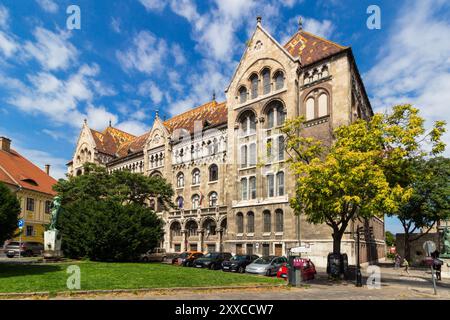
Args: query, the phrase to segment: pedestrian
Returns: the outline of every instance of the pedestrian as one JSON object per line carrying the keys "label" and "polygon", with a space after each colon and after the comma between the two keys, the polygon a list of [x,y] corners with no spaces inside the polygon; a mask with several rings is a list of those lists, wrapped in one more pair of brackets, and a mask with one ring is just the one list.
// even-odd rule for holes
{"label": "pedestrian", "polygon": [[437,280],[441,280],[441,267],[443,263],[443,261],[439,259],[440,253],[438,250],[435,250],[431,255],[432,259],[433,257],[433,262],[432,267],[435,271],[436,277]]}
{"label": "pedestrian", "polygon": [[405,267],[404,271],[408,274],[410,274],[409,271],[409,263],[405,257],[403,260],[403,266]]}
{"label": "pedestrian", "polygon": [[400,267],[401,261],[401,257],[397,252],[394,259],[395,264],[394,265],[394,269],[399,269]]}

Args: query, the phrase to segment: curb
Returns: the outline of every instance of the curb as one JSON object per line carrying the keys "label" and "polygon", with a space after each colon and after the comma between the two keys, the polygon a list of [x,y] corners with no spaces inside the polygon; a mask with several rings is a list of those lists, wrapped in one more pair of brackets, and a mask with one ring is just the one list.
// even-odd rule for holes
{"label": "curb", "polygon": [[147,293],[157,292],[170,293],[176,291],[194,291],[217,290],[232,290],[247,289],[270,288],[289,288],[284,284],[276,284],[272,285],[271,284],[267,285],[227,286],[194,287],[183,287],[161,288],[149,288],[127,289],[92,290],[63,291],[54,293],[48,291],[40,292],[32,292],[20,293],[16,292],[10,293],[0,293],[0,300],[10,297],[11,298],[17,298],[24,297],[22,298],[33,297],[48,297],[52,296],[52,298],[56,296],[80,296],[92,294],[122,293],[126,293],[149,292]]}

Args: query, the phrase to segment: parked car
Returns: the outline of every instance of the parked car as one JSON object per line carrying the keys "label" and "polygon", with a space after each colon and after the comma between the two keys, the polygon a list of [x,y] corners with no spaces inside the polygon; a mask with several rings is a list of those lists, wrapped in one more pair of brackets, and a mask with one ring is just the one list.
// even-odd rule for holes
{"label": "parked car", "polygon": [[194,267],[199,268],[208,268],[212,270],[215,270],[221,268],[222,262],[226,260],[230,260],[232,258],[232,254],[227,252],[211,252],[200,258],[196,259],[194,263]]}
{"label": "parked car", "polygon": [[[317,272],[314,263],[309,259],[304,258],[300,258],[299,261],[300,266],[302,275],[302,280],[305,281],[314,279],[315,275]],[[285,263],[278,269],[277,276],[279,278],[283,278],[287,281],[288,274],[288,270],[287,263]]]}
{"label": "parked car", "polygon": [[18,242],[11,242],[5,247],[4,251],[6,255],[8,258],[12,258],[16,256],[19,256],[19,251],[21,256],[26,256],[30,257],[32,256],[41,255],[44,250],[44,246],[42,243],[36,242],[22,242],[21,244]]}
{"label": "parked car", "polygon": [[222,264],[222,270],[225,271],[244,273],[245,271],[246,266],[253,262],[254,261],[260,257],[256,255],[235,255],[229,260],[223,261]]}
{"label": "parked car", "polygon": [[246,267],[246,272],[248,273],[259,274],[269,276],[275,275],[280,267],[285,263],[287,263],[287,258],[279,256],[268,256],[262,257],[257,259]]}
{"label": "parked car", "polygon": [[156,261],[161,262],[165,260],[167,255],[166,256],[166,252],[164,248],[155,248],[152,250],[150,250],[146,253],[141,256],[141,260],[145,262],[152,262]]}
{"label": "parked car", "polygon": [[203,256],[203,253],[198,251],[188,251],[182,253],[177,257],[173,260],[173,264],[184,266],[193,266],[193,262],[198,258]]}

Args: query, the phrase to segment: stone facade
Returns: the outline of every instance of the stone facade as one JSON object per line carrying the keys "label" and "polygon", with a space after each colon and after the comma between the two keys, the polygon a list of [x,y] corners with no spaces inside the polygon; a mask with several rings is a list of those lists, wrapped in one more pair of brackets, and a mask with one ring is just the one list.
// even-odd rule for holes
{"label": "stone facade", "polygon": [[[332,248],[331,229],[325,225],[309,225],[303,216],[296,217],[289,205],[289,198],[294,196],[295,182],[286,163],[287,156],[280,128],[285,119],[304,115],[307,120],[305,134],[331,143],[333,129],[340,125],[348,124],[358,118],[367,119],[373,114],[350,49],[299,30],[284,47],[270,36],[259,23],[226,90],[226,103],[213,101],[165,121],[156,116],[151,131],[139,137],[134,137],[110,127],[100,133],[83,126],[73,161],[69,165],[69,174],[80,174],[82,164],[89,161],[106,165],[109,170],[129,170],[149,175],[161,175],[173,184],[175,191],[175,201],[180,209],[158,213],[165,222],[165,236],[162,244],[170,253],[187,250],[214,251],[223,250],[235,253],[245,253],[287,255],[288,249],[305,242],[311,245],[312,251],[309,255],[318,266],[326,265],[326,257]],[[362,255],[362,262],[383,258],[385,253],[384,221],[378,219],[351,224],[351,232],[360,224],[373,227],[371,236],[361,243],[367,247],[367,255]],[[348,254],[350,263],[354,263],[355,239],[347,234],[342,242],[342,250]],[[151,203],[158,212],[158,203]],[[109,138],[115,145],[106,142]]]}

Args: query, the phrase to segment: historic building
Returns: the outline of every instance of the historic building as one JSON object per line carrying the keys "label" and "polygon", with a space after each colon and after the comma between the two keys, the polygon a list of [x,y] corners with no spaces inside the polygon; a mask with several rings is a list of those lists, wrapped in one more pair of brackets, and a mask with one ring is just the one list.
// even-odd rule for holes
{"label": "historic building", "polygon": [[[93,162],[105,165],[110,170],[128,170],[148,175],[162,175],[174,186],[177,209],[159,213],[165,222],[165,235],[163,245],[168,251],[199,250],[203,251],[226,250],[235,253],[246,253],[286,255],[289,248],[298,246],[300,242],[310,244],[311,251],[308,255],[319,265],[326,265],[326,257],[332,247],[331,229],[325,225],[309,225],[304,218],[295,216],[289,205],[289,198],[294,196],[295,179],[290,173],[286,162],[285,139],[280,129],[285,119],[305,115],[305,133],[331,144],[333,129],[359,118],[368,119],[373,113],[350,47],[342,46],[304,31],[300,23],[298,32],[284,45],[277,42],[262,26],[258,17],[256,29],[226,90],[226,102],[212,101],[165,121],[156,116],[151,130],[142,136],[136,137],[109,126],[102,133],[91,129],[84,123],[73,159],[69,164],[69,174],[82,174],[83,162]],[[384,221],[379,218],[355,223],[349,228],[354,231],[357,225],[366,225],[370,231],[361,245],[363,261],[374,260],[385,256]],[[342,250],[348,254],[350,263],[354,263],[355,241],[351,235],[346,235],[342,242]],[[152,203],[156,210],[160,212],[158,203]]]}
{"label": "historic building", "polygon": [[[24,225],[22,231],[22,241],[36,241],[42,243],[44,242],[44,237],[45,225],[50,222],[50,210],[53,197],[57,194],[52,190],[52,186],[57,182],[49,174],[50,166],[46,164],[45,172],[36,166],[17,152],[11,148],[11,140],[5,137],[0,137],[0,181],[9,187],[18,197],[22,210],[20,218],[24,220]],[[19,237],[11,240],[19,241]]]}

